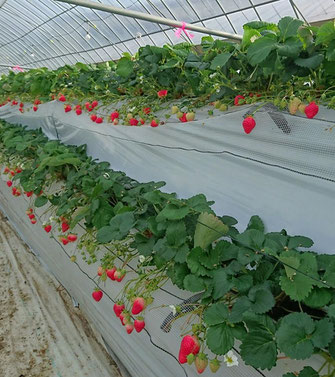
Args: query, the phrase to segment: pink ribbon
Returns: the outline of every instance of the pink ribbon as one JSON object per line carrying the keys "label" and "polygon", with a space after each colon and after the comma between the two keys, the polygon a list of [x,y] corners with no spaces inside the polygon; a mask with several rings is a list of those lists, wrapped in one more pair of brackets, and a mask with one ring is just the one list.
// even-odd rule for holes
{"label": "pink ribbon", "polygon": [[24,72],[24,68],[23,70],[20,66],[17,65],[13,67],[12,68],[13,71]]}
{"label": "pink ribbon", "polygon": [[181,37],[182,32],[184,32],[187,37],[192,38],[194,37],[194,35],[186,30],[186,24],[187,23],[183,22],[181,27],[180,27],[175,31],[175,35],[179,38]]}

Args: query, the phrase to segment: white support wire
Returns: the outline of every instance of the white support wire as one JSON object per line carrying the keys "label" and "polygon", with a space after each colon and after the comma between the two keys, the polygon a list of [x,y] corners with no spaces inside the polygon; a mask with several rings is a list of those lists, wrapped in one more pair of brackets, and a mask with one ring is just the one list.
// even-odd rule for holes
{"label": "white support wire", "polygon": [[[94,2],[87,0],[55,0],[57,1],[85,7],[90,9],[94,9],[133,18],[170,26],[175,28],[183,26],[183,22],[178,21],[148,14],[127,9],[119,8],[112,6]],[[234,34],[221,31],[217,30],[208,29],[204,27],[191,24],[186,24],[185,27],[189,30],[202,33],[208,34],[240,41],[242,40],[242,36],[238,34]]]}

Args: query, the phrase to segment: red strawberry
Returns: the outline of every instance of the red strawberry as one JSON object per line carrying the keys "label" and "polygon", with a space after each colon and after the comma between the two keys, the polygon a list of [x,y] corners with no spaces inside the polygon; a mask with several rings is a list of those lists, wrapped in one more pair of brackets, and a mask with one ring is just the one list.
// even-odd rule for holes
{"label": "red strawberry", "polygon": [[37,106],[33,106],[33,110],[35,113],[38,109],[38,107]]}
{"label": "red strawberry", "polygon": [[24,107],[24,103],[21,102],[19,105],[20,108],[23,108]]}
{"label": "red strawberry", "polygon": [[140,117],[140,121],[141,125],[144,125],[145,124],[145,120],[141,118]]}
{"label": "red strawberry", "polygon": [[126,330],[128,334],[131,334],[134,328],[134,325],[131,323],[127,323],[126,326]]}
{"label": "red strawberry", "polygon": [[143,109],[144,114],[148,115],[149,113],[150,115],[151,109],[150,107],[149,107],[147,107]]}
{"label": "red strawberry", "polygon": [[123,270],[117,270],[114,275],[116,281],[121,282],[123,279],[125,275],[125,271]]}
{"label": "red strawberry", "polygon": [[23,108],[19,108],[19,110],[22,114],[24,112]]}
{"label": "red strawberry", "polygon": [[8,180],[6,183],[8,187],[11,187],[13,183],[11,180]]}
{"label": "red strawberry", "polygon": [[31,213],[33,213],[33,209],[31,208],[29,208],[26,212],[27,216],[28,215]]}
{"label": "red strawberry", "polygon": [[114,267],[111,269],[107,269],[106,274],[107,272],[107,275],[110,279],[114,281],[116,280],[115,276],[116,268]]}
{"label": "red strawberry", "polygon": [[97,119],[97,115],[96,114],[92,114],[91,117],[90,117],[93,122],[95,122]]}
{"label": "red strawberry", "polygon": [[91,109],[91,104],[88,102],[86,102],[85,105],[85,106],[88,111],[90,107]]}
{"label": "red strawberry", "polygon": [[98,302],[102,299],[103,295],[103,292],[97,288],[96,288],[94,292],[92,294],[93,299]]}
{"label": "red strawberry", "polygon": [[4,173],[9,173],[10,171],[10,170],[7,166],[6,168],[5,166]]}
{"label": "red strawberry", "polygon": [[34,224],[36,224],[37,220],[35,219],[31,219],[31,223]]}
{"label": "red strawberry", "polygon": [[60,241],[64,244],[62,245],[67,245],[69,242],[66,238],[62,237],[61,236]]}
{"label": "red strawberry", "polygon": [[31,219],[35,218],[35,215],[32,213],[31,212],[28,216],[30,220]]}
{"label": "red strawberry", "polygon": [[102,276],[102,275],[104,272],[104,270],[102,266],[99,266],[98,269],[97,274],[98,276]]}
{"label": "red strawberry", "polygon": [[152,120],[151,125],[151,127],[157,127],[158,125],[158,123],[154,120]]}
{"label": "red strawberry", "polygon": [[22,169],[20,168],[16,168],[16,173],[21,173],[22,171]]}
{"label": "red strawberry", "polygon": [[115,112],[111,113],[110,117],[111,121],[113,121],[118,118],[119,118],[119,114],[116,110]]}
{"label": "red strawberry", "polygon": [[244,101],[240,101],[245,99],[245,97],[241,95],[237,95],[234,100],[234,105],[236,106],[240,106],[238,105],[244,104]]}
{"label": "red strawberry", "polygon": [[25,192],[25,193],[27,197],[31,197],[33,195],[33,191],[28,191],[30,192]]}
{"label": "red strawberry", "polygon": [[96,122],[96,123],[101,124],[103,122],[103,118],[101,117],[97,117]]}
{"label": "red strawberry", "polygon": [[42,103],[41,102],[39,99],[37,99],[34,101],[34,105],[38,105]]}
{"label": "red strawberry", "polygon": [[66,105],[64,108],[64,110],[66,113],[71,111],[72,109],[71,105]]}
{"label": "red strawberry", "polygon": [[77,235],[73,234],[69,234],[67,237],[67,239],[71,242],[75,242],[77,239]]}
{"label": "red strawberry", "polygon": [[245,133],[249,134],[253,130],[256,125],[255,119],[251,116],[249,116],[245,118],[242,123]]}
{"label": "red strawberry", "polygon": [[59,101],[64,102],[66,101],[66,97],[64,95],[60,95],[59,100]]}
{"label": "red strawberry", "polygon": [[125,323],[126,315],[123,313],[121,313],[119,316],[121,322],[123,326],[127,323]]}
{"label": "red strawberry", "polygon": [[10,174],[13,176],[15,176],[15,172],[12,170],[11,169]]}
{"label": "red strawberry", "polygon": [[161,90],[157,92],[158,97],[162,98],[167,96],[168,91],[166,90]]}
{"label": "red strawberry", "polygon": [[311,119],[315,117],[319,110],[319,107],[314,101],[305,107],[305,113],[307,117],[307,118]]}
{"label": "red strawberry", "polygon": [[132,310],[132,314],[136,315],[143,311],[146,305],[146,303],[143,297],[136,297],[133,303]]}
{"label": "red strawberry", "polygon": [[182,364],[187,362],[187,357],[191,352],[195,355],[199,352],[200,348],[199,342],[196,336],[187,335],[183,337],[180,348],[179,355],[179,362]]}
{"label": "red strawberry", "polygon": [[81,105],[79,104],[78,103],[75,107],[75,109],[81,109]]}
{"label": "red strawberry", "polygon": [[120,317],[123,310],[124,310],[125,306],[124,304],[119,304],[115,303],[113,307],[113,309],[117,317]]}
{"label": "red strawberry", "polygon": [[82,109],[81,108],[77,108],[76,111],[76,113],[78,116],[82,114]]}
{"label": "red strawberry", "polygon": [[139,121],[137,119],[133,118],[132,117],[129,121],[130,125],[133,126],[137,126]]}
{"label": "red strawberry", "polygon": [[17,189],[18,188],[14,187],[12,189],[12,195],[14,195],[15,197],[16,193]]}
{"label": "red strawberry", "polygon": [[16,190],[15,196],[20,196],[21,194],[20,190]]}
{"label": "red strawberry", "polygon": [[48,234],[50,232],[52,228],[51,225],[46,225],[44,228],[44,229]]}
{"label": "red strawberry", "polygon": [[63,233],[67,231],[69,228],[69,224],[66,222],[62,222],[61,226],[62,230]]}
{"label": "red strawberry", "polygon": [[203,353],[200,353],[196,356],[195,361],[195,365],[198,373],[201,374],[203,373],[206,368],[208,364],[208,360],[207,355]]}
{"label": "red strawberry", "polygon": [[134,322],[134,326],[137,333],[138,331],[138,333],[142,331],[145,326],[145,322],[143,318],[142,317],[138,317]]}
{"label": "red strawberry", "polygon": [[182,122],[187,122],[187,120],[186,113],[183,113],[183,116],[178,119]]}
{"label": "red strawberry", "polygon": [[98,101],[94,100],[91,105],[94,109],[97,105],[98,107]]}

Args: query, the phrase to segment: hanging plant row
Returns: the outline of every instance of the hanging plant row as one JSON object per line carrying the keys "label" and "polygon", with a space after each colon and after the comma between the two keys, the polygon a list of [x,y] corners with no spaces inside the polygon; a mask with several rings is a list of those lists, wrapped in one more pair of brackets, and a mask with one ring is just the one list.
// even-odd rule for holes
{"label": "hanging plant row", "polygon": [[[335,109],[335,23],[331,21],[319,27],[311,27],[296,19],[285,17],[279,21],[277,25],[264,22],[252,22],[245,25],[243,39],[240,44],[214,39],[208,36],[203,38],[200,46],[184,43],[173,46],[167,45],[163,47],[149,46],[141,47],[134,57],[127,53],[117,62],[109,62],[98,64],[88,64],[78,63],[73,66],[68,65],[53,71],[43,68],[15,74],[11,72],[0,79],[0,103],[4,105],[10,102],[13,106],[17,106],[21,114],[32,109],[23,102],[33,103],[32,110],[37,112],[39,104],[52,100],[64,101],[64,111],[68,113],[74,111],[79,117],[86,111],[95,123],[111,122],[115,125],[119,124],[134,126],[149,124],[153,127],[164,125],[167,119],[174,116],[182,122],[196,121],[196,109],[209,104],[222,111],[226,111],[229,107],[258,102],[262,104],[273,103],[279,110],[287,110],[292,114],[296,114],[298,110],[311,119],[318,113],[320,103]],[[245,133],[250,133],[257,124],[256,110],[241,120]],[[108,114],[104,109],[114,107],[114,111]],[[213,110],[208,110],[209,115],[213,115]]]}
{"label": "hanging plant row", "polygon": [[[318,377],[322,368],[323,376],[330,377],[335,375],[335,339],[334,334],[335,312],[335,256],[320,254],[305,249],[312,248],[313,241],[305,236],[291,236],[285,231],[266,233],[261,218],[252,216],[246,230],[240,233],[236,228],[237,220],[231,217],[216,215],[204,195],[200,194],[187,199],[178,199],[175,194],[167,194],[159,190],[165,182],[138,183],[121,172],[111,170],[107,162],[97,162],[86,155],[85,146],[66,146],[58,141],[49,141],[40,130],[29,130],[0,121],[0,162],[3,166],[8,188],[16,198],[24,194],[30,199],[26,214],[34,226],[40,226],[64,245],[76,243],[76,253],[70,257],[73,262],[80,255],[88,264],[97,263],[99,280],[109,284],[118,284],[128,272],[128,262],[137,263],[136,276],[126,283],[119,300],[114,306],[115,315],[119,317],[128,334],[142,331],[145,326],[145,311],[153,303],[153,294],[170,279],[179,288],[199,295],[196,301],[186,306],[171,306],[173,321],[185,316],[190,324],[182,340],[178,357],[180,363],[194,364],[198,372],[202,373],[208,366],[215,373],[223,362],[230,366],[239,364],[232,350],[236,340],[241,341],[240,352],[245,364],[262,369],[272,369],[281,358],[305,360],[316,354],[325,357],[325,364],[318,372],[307,366],[301,371],[285,374],[285,377]],[[47,222],[38,224],[35,214],[35,207],[44,207],[46,217],[50,216]],[[104,299],[102,290],[98,287],[91,295],[96,302]],[[77,232],[79,224],[86,229],[81,237]]]}

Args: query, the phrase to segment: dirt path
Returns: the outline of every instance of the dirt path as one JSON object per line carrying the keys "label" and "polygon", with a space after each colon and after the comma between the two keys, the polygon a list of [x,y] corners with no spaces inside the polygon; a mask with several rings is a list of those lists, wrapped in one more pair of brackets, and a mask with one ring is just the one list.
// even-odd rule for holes
{"label": "dirt path", "polygon": [[121,377],[113,361],[98,342],[89,324],[78,309],[74,308],[71,299],[55,279],[48,274],[11,228],[1,213],[0,216],[0,377]]}

